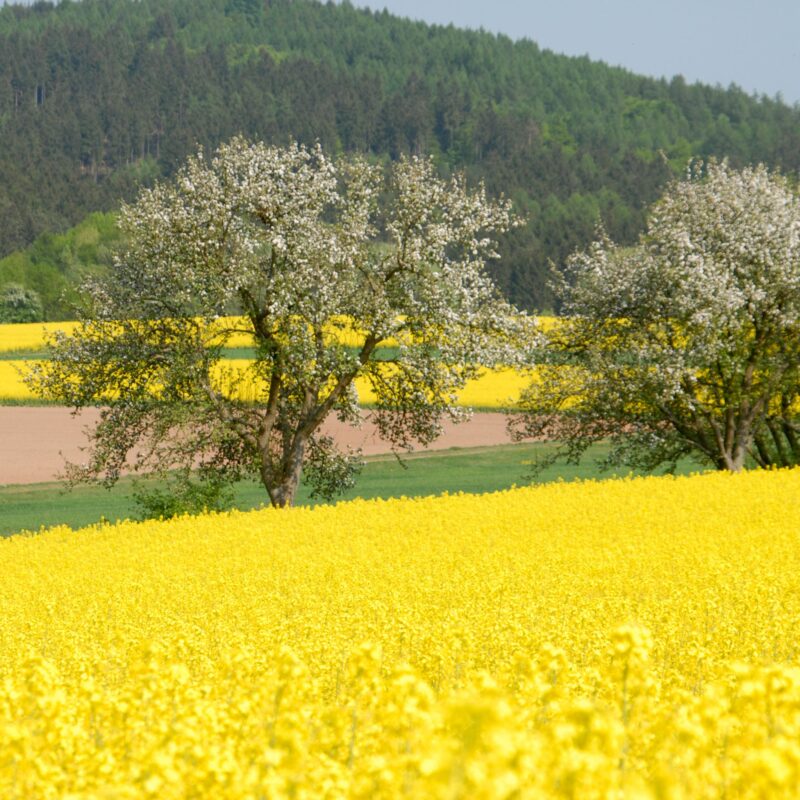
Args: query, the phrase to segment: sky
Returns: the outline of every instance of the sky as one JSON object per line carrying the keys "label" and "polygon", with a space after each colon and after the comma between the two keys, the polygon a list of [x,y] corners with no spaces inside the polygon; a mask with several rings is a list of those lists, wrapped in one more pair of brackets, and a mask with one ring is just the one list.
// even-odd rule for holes
{"label": "sky", "polygon": [[440,24],[449,24],[507,34],[513,38],[530,38],[543,48],[570,55],[583,55],[645,75],[672,77],[680,73],[690,83],[697,81],[727,87],[733,82],[750,94],[781,95],[788,104],[800,103],[800,0],[490,0],[352,0],[354,5],[379,10],[386,8],[393,14]]}

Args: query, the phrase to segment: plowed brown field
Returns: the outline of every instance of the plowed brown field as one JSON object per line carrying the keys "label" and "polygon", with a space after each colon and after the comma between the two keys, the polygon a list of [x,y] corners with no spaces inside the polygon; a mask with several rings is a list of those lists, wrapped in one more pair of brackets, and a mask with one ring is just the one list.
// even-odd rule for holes
{"label": "plowed brown field", "polygon": [[[86,428],[92,426],[98,417],[98,411],[88,410],[75,417],[69,409],[57,407],[0,407],[0,484],[18,484],[50,481],[56,479],[66,460],[80,462],[82,456],[81,449],[87,443]],[[446,423],[443,435],[426,449],[437,450],[452,448],[508,444],[510,440],[506,428],[506,416],[499,413],[479,413],[467,422],[457,425]],[[333,420],[325,426],[326,431],[342,444],[361,449],[366,456],[390,453],[389,445],[377,437],[375,428],[367,414],[361,428],[355,428]]]}

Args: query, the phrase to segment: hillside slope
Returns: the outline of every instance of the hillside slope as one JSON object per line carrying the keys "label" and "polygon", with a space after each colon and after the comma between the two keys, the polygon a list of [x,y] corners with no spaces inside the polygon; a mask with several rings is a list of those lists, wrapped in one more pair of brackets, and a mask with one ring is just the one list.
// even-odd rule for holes
{"label": "hillside slope", "polygon": [[770,99],[749,97],[743,91],[646,78],[587,59],[555,55],[530,41],[419,23],[353,7],[300,0],[84,0],[0,10],[0,257],[27,246],[43,231],[62,231],[94,211],[107,211],[135,195],[138,186],[171,174],[198,143],[209,148],[239,132],[274,142],[319,140],[328,151],[360,151],[385,160],[410,152],[434,154],[442,170],[465,169],[472,180],[484,179],[491,191],[508,193],[531,222],[508,238],[494,276],[508,296],[522,306],[544,309],[553,302],[544,284],[548,259],[557,261],[589,240],[600,217],[614,238],[631,242],[642,227],[644,209],[691,155],[729,157],[734,164],[762,161],[792,173],[800,167],[800,110]]}

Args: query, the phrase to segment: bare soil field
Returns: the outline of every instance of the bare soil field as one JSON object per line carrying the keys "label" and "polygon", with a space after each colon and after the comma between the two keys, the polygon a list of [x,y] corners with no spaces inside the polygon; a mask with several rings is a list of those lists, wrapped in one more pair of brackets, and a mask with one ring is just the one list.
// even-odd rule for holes
{"label": "bare soil field", "polygon": [[[57,478],[67,460],[80,463],[82,456],[81,448],[87,444],[86,428],[92,426],[98,417],[98,411],[86,410],[76,417],[69,409],[57,407],[0,407],[0,485],[32,483],[51,481]],[[498,413],[477,413],[467,422],[457,425],[446,423],[444,434],[426,449],[430,450],[510,444],[505,415]],[[361,449],[365,457],[390,453],[390,447],[377,436],[375,427],[367,413],[360,429],[331,420],[325,427],[325,431],[343,445]]]}

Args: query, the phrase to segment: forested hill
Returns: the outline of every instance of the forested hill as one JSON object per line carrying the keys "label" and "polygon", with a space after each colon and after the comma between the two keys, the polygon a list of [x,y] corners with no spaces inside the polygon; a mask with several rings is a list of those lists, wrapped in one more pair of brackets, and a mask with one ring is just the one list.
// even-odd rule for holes
{"label": "forested hill", "polygon": [[561,57],[527,42],[490,34],[428,25],[342,5],[301,0],[86,0],[0,8],[0,257],[30,244],[43,231],[62,231],[94,211],[113,209],[142,183],[171,174],[198,142],[209,148],[239,132],[274,142],[319,140],[328,151],[358,151],[389,159],[408,152],[434,154],[442,170],[465,169],[472,180],[484,178],[491,192],[506,192],[531,222],[508,238],[495,276],[511,299],[524,306],[544,309],[552,303],[544,284],[548,258],[557,261],[589,240],[600,217],[614,238],[630,242],[642,226],[643,212],[669,176],[682,170],[691,155],[729,157],[734,166],[762,160],[793,174],[800,166],[800,110],[768,98],[754,99],[735,87],[728,90],[641,77],[585,58]]}

